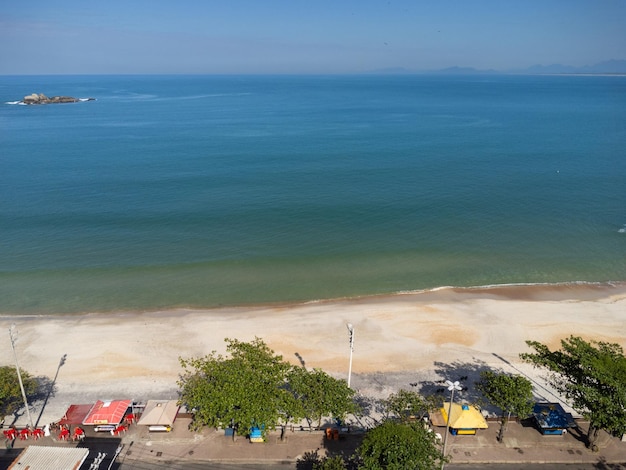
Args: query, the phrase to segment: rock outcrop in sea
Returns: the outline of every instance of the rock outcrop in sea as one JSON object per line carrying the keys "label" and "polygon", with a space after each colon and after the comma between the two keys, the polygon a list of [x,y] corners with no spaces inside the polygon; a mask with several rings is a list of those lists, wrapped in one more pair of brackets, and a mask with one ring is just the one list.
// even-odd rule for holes
{"label": "rock outcrop in sea", "polygon": [[58,96],[48,97],[42,93],[33,93],[33,94],[25,96],[21,102],[28,105],[44,104],[65,103],[73,103],[83,101],[92,101],[96,98],[76,98],[68,96]]}

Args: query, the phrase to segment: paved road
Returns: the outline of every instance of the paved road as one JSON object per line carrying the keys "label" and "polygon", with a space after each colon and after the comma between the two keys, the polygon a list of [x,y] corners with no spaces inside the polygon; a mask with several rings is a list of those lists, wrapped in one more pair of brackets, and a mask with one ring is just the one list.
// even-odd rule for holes
{"label": "paved road", "polygon": [[288,470],[297,468],[295,464],[283,465],[265,465],[235,464],[219,464],[211,462],[199,463],[201,462],[173,462],[166,465],[156,465],[153,463],[146,463],[142,464],[137,462],[133,462],[129,464],[122,464],[118,470],[147,470],[151,469],[160,470],[202,470],[206,469],[217,470]]}
{"label": "paved road", "polygon": [[[116,462],[112,465],[111,470],[202,470],[206,469],[219,470],[283,470],[296,469],[295,464],[277,465],[259,464],[255,465],[247,464],[221,464],[210,462],[172,461],[166,462],[142,462],[120,459],[122,462]],[[567,470],[626,470],[626,464],[604,464],[600,462],[593,464],[504,464],[456,465],[450,464],[445,466],[445,470]],[[7,453],[0,449],[0,470],[6,470],[10,464],[20,451],[18,450]]]}
{"label": "paved road", "polygon": [[[204,469],[225,470],[281,470],[296,469],[296,464],[280,465],[219,464],[213,463],[172,462],[164,466],[155,466],[154,463],[143,463],[133,462],[120,465],[119,470],[145,470],[154,469],[159,470],[163,469],[180,470],[200,470]],[[495,464],[487,465],[483,464],[479,465],[446,465],[445,470],[560,470],[626,470],[626,463],[622,464],[605,464],[601,463],[591,464],[560,464],[548,463],[546,464]]]}

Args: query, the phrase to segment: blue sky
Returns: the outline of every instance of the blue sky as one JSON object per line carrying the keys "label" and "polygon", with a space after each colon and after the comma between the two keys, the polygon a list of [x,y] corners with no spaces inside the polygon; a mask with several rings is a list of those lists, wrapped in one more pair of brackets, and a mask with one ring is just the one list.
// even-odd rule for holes
{"label": "blue sky", "polygon": [[609,59],[626,59],[626,0],[383,0],[221,0],[0,0],[0,74],[193,73],[356,73],[396,67],[419,71],[459,66],[506,71],[541,64],[591,65]]}

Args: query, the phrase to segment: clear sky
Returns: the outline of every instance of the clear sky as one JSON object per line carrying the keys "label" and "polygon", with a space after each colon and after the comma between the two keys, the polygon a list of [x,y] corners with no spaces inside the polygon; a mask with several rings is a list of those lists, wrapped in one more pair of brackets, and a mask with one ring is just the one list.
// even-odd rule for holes
{"label": "clear sky", "polygon": [[0,74],[221,73],[355,73],[399,67],[414,71],[432,70],[455,66],[505,71],[540,64],[590,65],[609,59],[626,59],[626,0],[244,0],[0,0]]}

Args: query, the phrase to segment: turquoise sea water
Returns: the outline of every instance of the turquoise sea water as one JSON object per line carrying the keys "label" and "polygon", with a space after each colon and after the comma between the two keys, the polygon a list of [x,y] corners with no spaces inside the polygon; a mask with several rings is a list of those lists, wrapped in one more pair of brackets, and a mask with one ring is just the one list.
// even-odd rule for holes
{"label": "turquoise sea water", "polygon": [[[468,286],[519,283],[605,282],[626,280],[626,77],[558,76],[344,76],[340,77],[200,76],[100,76],[6,77],[0,77],[0,313],[44,313],[198,307],[298,301],[424,289],[447,285]],[[33,92],[97,98],[91,102],[36,107],[6,104]]]}

